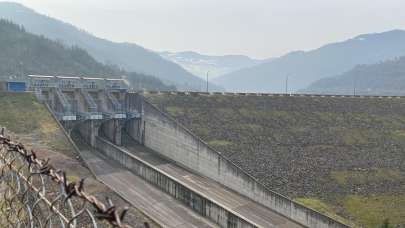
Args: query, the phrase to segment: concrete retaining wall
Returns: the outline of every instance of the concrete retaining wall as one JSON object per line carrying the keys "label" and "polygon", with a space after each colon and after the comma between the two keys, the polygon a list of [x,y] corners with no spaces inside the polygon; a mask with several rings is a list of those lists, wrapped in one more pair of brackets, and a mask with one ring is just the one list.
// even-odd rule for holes
{"label": "concrete retaining wall", "polygon": [[142,144],[143,144],[143,127],[142,120],[133,118],[135,119],[132,119],[128,120],[124,126],[125,127],[125,131],[134,139]]}
{"label": "concrete retaining wall", "polygon": [[78,127],[78,129],[80,133],[85,139],[86,141],[90,143],[90,145],[95,146],[95,138],[98,134],[98,130],[100,126],[101,122],[100,121],[92,120],[85,120],[87,121],[83,121]]}
{"label": "concrete retaining wall", "polygon": [[113,119],[105,121],[101,124],[100,130],[101,130],[103,135],[106,137],[112,142],[117,145],[121,145],[122,128],[123,122],[122,120],[118,119]]}
{"label": "concrete retaining wall", "polygon": [[[126,132],[134,139],[142,144],[144,139],[143,136],[144,123],[142,119],[134,118],[133,119],[127,120],[127,121],[124,125]],[[128,93],[125,99],[125,107],[127,111],[131,111],[135,110],[143,115],[143,97],[136,94]]]}
{"label": "concrete retaining wall", "polygon": [[169,177],[162,172],[135,156],[123,150],[111,143],[97,136],[96,139],[96,148],[106,156],[113,159],[150,183],[179,200],[199,214],[210,219],[218,224],[222,227],[235,228],[253,228],[257,226],[249,223],[228,211],[211,201],[194,192],[180,183],[176,180]]}
{"label": "concrete retaining wall", "polygon": [[347,226],[313,210],[308,208],[266,188],[252,177],[224,157],[218,152],[209,147],[206,143],[201,140],[172,118],[159,110],[140,96],[136,94],[128,94],[127,102],[133,103],[127,105],[128,108],[135,107],[141,108],[143,114],[141,122],[144,126],[140,129],[143,133],[143,142],[145,146],[150,148],[180,165],[188,169],[210,178],[259,203],[268,207],[305,226],[313,228],[346,228]]}

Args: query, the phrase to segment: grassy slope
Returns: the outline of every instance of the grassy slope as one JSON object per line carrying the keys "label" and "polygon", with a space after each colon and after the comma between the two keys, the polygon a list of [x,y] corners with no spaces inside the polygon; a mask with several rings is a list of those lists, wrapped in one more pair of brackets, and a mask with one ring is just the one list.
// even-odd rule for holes
{"label": "grassy slope", "polygon": [[150,95],[148,99],[173,116],[234,162],[253,175],[270,188],[283,193],[315,209],[352,220],[367,227],[376,227],[388,217],[393,224],[405,224],[405,99],[384,99],[281,97],[242,97],[220,96]]}
{"label": "grassy slope", "polygon": [[32,94],[26,93],[0,93],[0,105],[1,109],[0,116],[0,125],[5,127],[10,131],[20,136],[32,136],[37,145],[46,145],[50,147],[50,149],[56,150],[62,152],[71,153],[72,148],[55,121],[54,122],[51,115],[42,104],[38,103]]}

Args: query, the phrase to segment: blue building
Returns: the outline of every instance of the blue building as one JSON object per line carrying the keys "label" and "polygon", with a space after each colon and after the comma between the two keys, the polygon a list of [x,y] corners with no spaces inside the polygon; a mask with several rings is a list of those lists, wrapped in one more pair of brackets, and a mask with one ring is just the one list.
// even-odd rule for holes
{"label": "blue building", "polygon": [[7,91],[12,92],[25,92],[27,89],[26,82],[20,81],[9,81],[7,82],[6,83],[7,87]]}

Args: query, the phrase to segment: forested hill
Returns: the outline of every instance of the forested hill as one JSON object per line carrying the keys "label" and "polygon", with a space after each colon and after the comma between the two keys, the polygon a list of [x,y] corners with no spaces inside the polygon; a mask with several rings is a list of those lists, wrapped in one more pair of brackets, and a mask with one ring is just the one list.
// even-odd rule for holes
{"label": "forested hill", "polygon": [[360,65],[349,71],[340,75],[319,80],[312,84],[305,90],[302,92],[313,93],[336,94],[353,94],[353,93],[365,95],[405,95],[405,56],[396,59],[370,65]]}
{"label": "forested hill", "polygon": [[13,75],[19,76],[31,74],[54,75],[64,75],[110,77],[121,77],[123,74],[128,76],[129,81],[140,82],[137,86],[140,84],[146,89],[153,90],[167,90],[175,88],[165,85],[157,79],[152,77],[135,73],[128,73],[121,70],[116,67],[104,65],[98,62],[93,58],[84,50],[77,47],[67,47],[57,42],[48,39],[44,37],[31,34],[26,32],[24,28],[5,20],[0,20],[0,77],[7,77]]}
{"label": "forested hill", "polygon": [[[201,90],[205,88],[206,82],[188,72],[178,65],[163,58],[157,54],[138,45],[131,43],[118,43],[97,37],[72,25],[50,17],[41,14],[18,3],[6,2],[0,2],[0,17],[11,21],[17,24],[23,25],[28,32],[38,35],[43,35],[49,39],[61,41],[66,45],[75,45],[87,51],[93,58],[102,63],[112,63],[127,71],[140,73],[157,77],[162,81],[168,84],[174,84],[177,88],[185,90]],[[219,89],[214,85],[209,86],[214,89]],[[90,14],[92,9],[88,8]]]}

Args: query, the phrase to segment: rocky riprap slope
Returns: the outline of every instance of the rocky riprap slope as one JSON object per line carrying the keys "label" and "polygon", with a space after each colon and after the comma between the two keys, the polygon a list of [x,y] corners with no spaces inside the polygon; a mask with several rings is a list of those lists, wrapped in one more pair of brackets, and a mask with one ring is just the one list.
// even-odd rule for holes
{"label": "rocky riprap slope", "polygon": [[[277,96],[173,95],[165,94],[145,96],[160,109],[170,114],[220,152],[269,188],[293,198],[311,198],[320,199],[336,208],[337,213],[357,220],[356,210],[352,206],[354,197],[363,197],[367,200],[371,197],[398,197],[397,203],[405,197],[405,98],[317,97]],[[387,211],[381,214],[381,219],[391,213]],[[405,203],[401,201],[400,207],[405,210]],[[405,218],[405,211],[397,216]],[[397,208],[397,204],[389,208]],[[366,223],[359,217],[360,222]]]}

